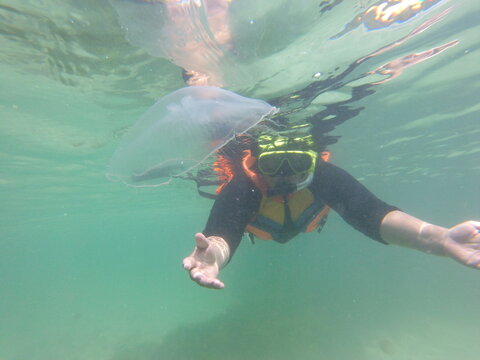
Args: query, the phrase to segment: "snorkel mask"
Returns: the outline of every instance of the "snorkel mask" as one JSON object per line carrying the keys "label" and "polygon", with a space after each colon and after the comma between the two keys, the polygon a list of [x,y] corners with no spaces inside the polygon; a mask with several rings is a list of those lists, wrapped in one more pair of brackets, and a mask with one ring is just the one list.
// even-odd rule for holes
{"label": "snorkel mask", "polygon": [[257,164],[258,168],[262,174],[270,176],[283,175],[283,176],[296,175],[306,173],[312,173],[315,167],[317,155],[317,153],[311,150],[307,151],[291,150],[287,150],[285,151],[276,151],[264,152],[259,155]]}
{"label": "snorkel mask", "polygon": [[302,189],[308,186],[313,179],[313,175],[318,154],[311,149],[313,142],[311,135],[293,138],[282,136],[273,137],[268,135],[263,135],[258,138],[260,151],[261,151],[257,159],[257,167],[260,173],[266,176],[278,179],[273,186],[268,191],[268,195],[272,196],[294,192]]}

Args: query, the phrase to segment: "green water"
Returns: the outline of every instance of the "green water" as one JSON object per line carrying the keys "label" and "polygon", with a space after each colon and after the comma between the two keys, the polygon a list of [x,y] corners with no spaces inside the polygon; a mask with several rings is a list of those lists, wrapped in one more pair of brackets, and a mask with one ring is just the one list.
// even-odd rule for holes
{"label": "green water", "polygon": [[[220,274],[227,287],[219,292],[195,286],[181,267],[181,260],[193,249],[193,234],[203,229],[212,202],[198,196],[192,183],[176,183],[166,187],[137,189],[110,182],[103,176],[109,160],[127,126],[131,125],[156,99],[184,85],[178,67],[128,43],[109,2],[61,0],[25,1],[5,0],[0,7],[0,360],[93,360],[288,359],[423,360],[478,359],[480,355],[479,327],[480,274],[453,261],[376,243],[350,228],[334,213],[320,235],[303,235],[286,244],[243,241],[230,265]],[[319,13],[319,1],[265,3],[237,0],[238,19],[253,18],[261,29],[238,40],[251,62],[242,62],[253,79],[226,87],[249,96],[267,100],[299,90],[312,82],[312,73],[341,71],[354,61],[402,37],[430,17],[453,5],[448,17],[403,46],[362,65],[337,89],[325,93],[304,111],[350,98],[356,77],[400,56],[418,53],[456,39],[460,44],[405,70],[398,78],[374,87],[375,93],[349,104],[366,109],[337,127],[331,134],[342,136],[332,148],[332,162],[351,172],[381,198],[424,220],[445,226],[480,217],[480,135],[478,18],[480,7],[476,0],[448,1],[406,23],[388,29],[368,32],[361,26],[337,41],[329,41],[368,1],[345,1],[329,12]]]}

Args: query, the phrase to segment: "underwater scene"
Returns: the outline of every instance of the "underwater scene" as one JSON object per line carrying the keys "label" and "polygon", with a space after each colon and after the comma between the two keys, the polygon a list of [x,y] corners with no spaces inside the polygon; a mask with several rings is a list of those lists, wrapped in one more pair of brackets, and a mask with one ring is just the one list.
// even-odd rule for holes
{"label": "underwater scene", "polygon": [[448,258],[375,241],[355,229],[332,209],[321,232],[303,232],[283,244],[244,235],[234,255],[218,275],[223,289],[208,289],[193,282],[181,261],[195,249],[195,234],[204,231],[213,205],[232,174],[217,174],[222,155],[232,150],[229,144],[262,131],[278,134],[290,129],[306,129],[322,140],[321,159],[304,149],[277,163],[258,162],[261,171],[275,173],[287,165],[297,174],[324,160],[347,171],[380,199],[421,220],[447,228],[469,220],[480,221],[480,3],[476,0],[29,0],[0,0],[0,360],[443,360],[480,358],[480,272]]}

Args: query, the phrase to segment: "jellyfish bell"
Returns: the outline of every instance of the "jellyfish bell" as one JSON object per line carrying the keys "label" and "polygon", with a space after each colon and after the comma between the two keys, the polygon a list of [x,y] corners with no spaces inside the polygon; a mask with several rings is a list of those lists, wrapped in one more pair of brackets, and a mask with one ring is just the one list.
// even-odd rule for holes
{"label": "jellyfish bell", "polygon": [[233,92],[212,86],[194,86],[180,89],[169,94],[159,100],[143,114],[127,133],[114,153],[107,170],[107,177],[134,186],[156,186],[167,184],[174,178],[184,175],[201,164],[215,152],[234,138],[236,134],[244,133],[271,115],[275,114],[278,110],[264,101],[241,96]]}

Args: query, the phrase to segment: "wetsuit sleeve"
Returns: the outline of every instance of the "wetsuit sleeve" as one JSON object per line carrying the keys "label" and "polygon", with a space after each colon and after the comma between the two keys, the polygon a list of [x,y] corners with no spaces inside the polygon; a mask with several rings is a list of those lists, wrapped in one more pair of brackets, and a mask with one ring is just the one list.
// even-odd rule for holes
{"label": "wetsuit sleeve", "polygon": [[203,232],[205,236],[220,236],[229,244],[230,250],[230,255],[232,256],[240,242],[247,225],[258,209],[261,199],[261,193],[252,182],[245,176],[236,175],[224,188],[217,198],[212,208],[205,228]]}
{"label": "wetsuit sleeve", "polygon": [[323,163],[317,168],[312,188],[313,192],[328,205],[332,208],[348,223],[354,228],[371,238],[380,242],[385,243],[380,236],[380,228],[381,222],[387,213],[399,209],[380,200],[352,176],[345,171],[329,163]]}

